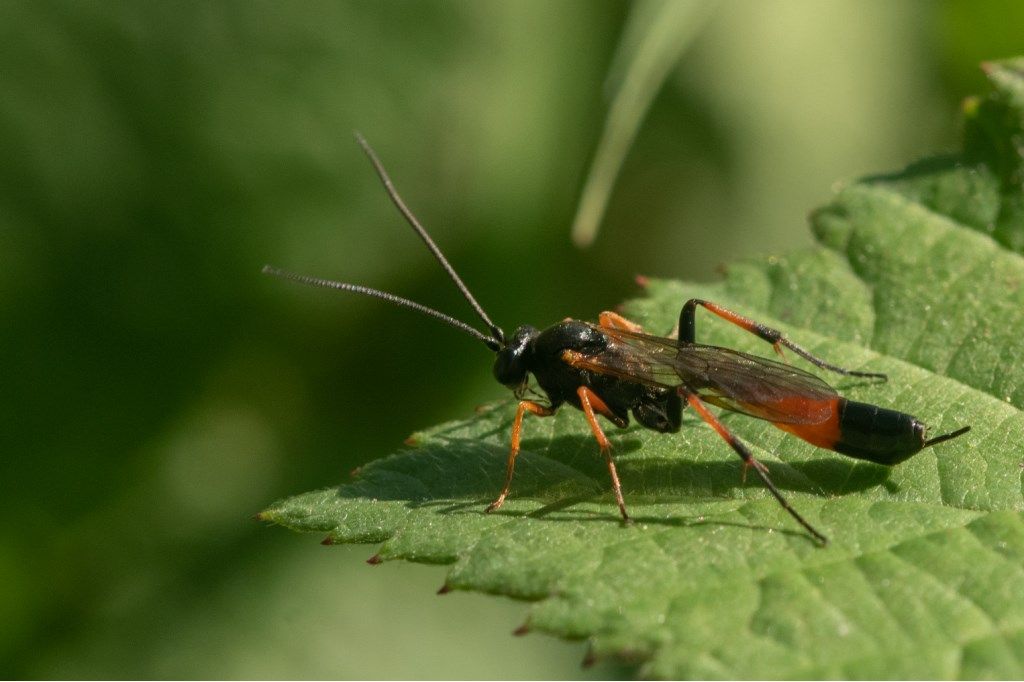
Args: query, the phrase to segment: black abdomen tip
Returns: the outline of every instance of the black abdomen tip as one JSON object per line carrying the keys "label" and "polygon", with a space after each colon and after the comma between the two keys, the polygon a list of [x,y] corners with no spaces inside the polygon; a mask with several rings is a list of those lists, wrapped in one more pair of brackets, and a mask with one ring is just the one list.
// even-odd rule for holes
{"label": "black abdomen tip", "polygon": [[888,466],[894,465],[906,460],[925,447],[925,426],[912,415],[860,402],[844,401],[840,416],[840,439],[833,449],[843,454]]}

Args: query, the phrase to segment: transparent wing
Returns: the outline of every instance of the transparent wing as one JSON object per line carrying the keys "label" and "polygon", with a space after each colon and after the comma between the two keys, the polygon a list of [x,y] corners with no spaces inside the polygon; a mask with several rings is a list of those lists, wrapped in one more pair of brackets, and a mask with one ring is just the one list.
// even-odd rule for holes
{"label": "transparent wing", "polygon": [[609,348],[597,355],[575,360],[574,365],[634,382],[663,387],[676,387],[682,385],[706,401],[724,408],[773,422],[797,424],[816,424],[831,418],[838,405],[838,394],[832,387],[816,376],[787,364],[721,347],[690,343],[679,348],[676,340],[622,330],[599,328],[609,339]]}

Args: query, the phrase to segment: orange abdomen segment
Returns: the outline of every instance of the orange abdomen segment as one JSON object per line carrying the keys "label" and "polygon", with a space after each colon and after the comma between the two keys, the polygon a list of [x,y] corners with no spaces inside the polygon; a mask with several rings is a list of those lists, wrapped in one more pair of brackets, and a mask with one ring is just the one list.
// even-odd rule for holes
{"label": "orange abdomen segment", "polygon": [[792,409],[787,411],[794,414],[807,413],[813,411],[825,415],[824,419],[816,423],[805,424],[773,422],[775,426],[798,437],[815,446],[831,450],[835,450],[842,437],[841,418],[846,400],[839,397],[820,401],[811,401],[803,400],[804,405],[794,405]]}

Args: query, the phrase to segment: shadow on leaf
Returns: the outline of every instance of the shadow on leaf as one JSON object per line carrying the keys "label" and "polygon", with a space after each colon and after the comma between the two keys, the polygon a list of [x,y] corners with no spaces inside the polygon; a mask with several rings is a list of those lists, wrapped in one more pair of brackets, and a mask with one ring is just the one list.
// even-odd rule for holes
{"label": "shadow on leaf", "polygon": [[[337,489],[340,498],[407,502],[419,508],[436,507],[443,514],[480,513],[503,486],[508,451],[505,446],[464,438],[446,438],[372,463],[364,467],[356,480]],[[744,484],[741,462],[725,447],[720,461],[695,460],[678,457],[629,457],[643,452],[643,440],[627,435],[616,440],[616,462],[628,508],[641,515],[644,506],[667,504],[720,502],[747,498],[747,490],[764,490],[755,474]],[[550,513],[585,502],[608,501],[608,519],[619,519],[611,493],[608,469],[592,438],[584,435],[566,435],[548,439],[528,439],[518,458],[509,501],[533,500],[546,505],[542,510],[507,512],[556,520]],[[773,482],[784,491],[827,497],[840,496],[886,484],[890,471],[885,467],[855,461],[837,455],[799,462],[767,462]]]}

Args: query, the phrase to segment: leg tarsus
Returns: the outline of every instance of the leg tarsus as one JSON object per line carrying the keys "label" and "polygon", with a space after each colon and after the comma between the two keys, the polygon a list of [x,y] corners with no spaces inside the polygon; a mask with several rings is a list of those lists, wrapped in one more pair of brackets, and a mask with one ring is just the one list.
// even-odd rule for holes
{"label": "leg tarsus", "polygon": [[764,474],[768,473],[767,467],[757,459],[752,458],[749,460],[745,460],[742,462],[741,477],[741,483],[745,486],[747,478],[747,473],[750,468],[753,468]]}
{"label": "leg tarsus", "polygon": [[626,509],[616,468],[612,457],[610,448],[606,449],[602,448],[602,453],[606,460],[612,481],[612,486],[623,522],[627,524],[632,522]]}

